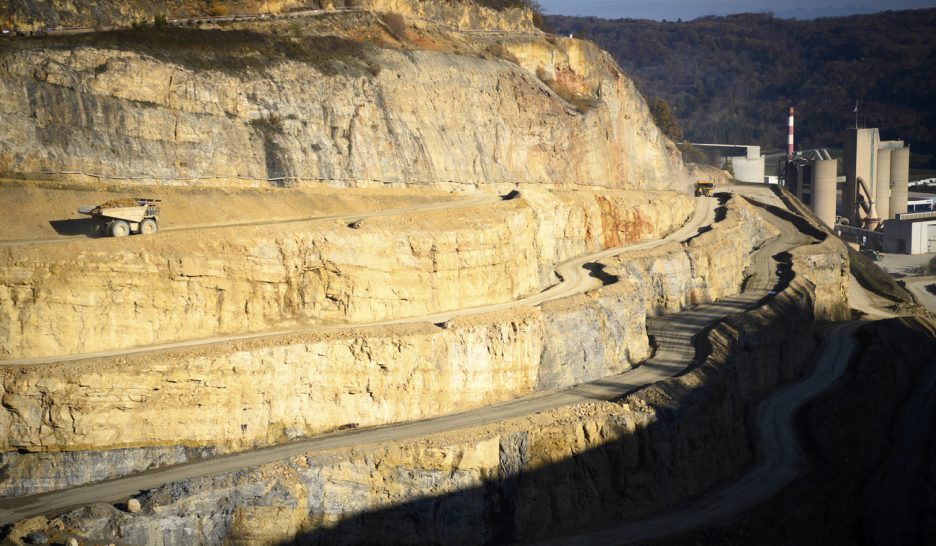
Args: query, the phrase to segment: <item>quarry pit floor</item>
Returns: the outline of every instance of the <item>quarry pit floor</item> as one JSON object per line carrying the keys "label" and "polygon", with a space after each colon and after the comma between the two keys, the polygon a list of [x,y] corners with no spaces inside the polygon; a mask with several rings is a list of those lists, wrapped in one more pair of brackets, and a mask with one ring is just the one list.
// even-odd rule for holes
{"label": "quarry pit floor", "polygon": [[[653,335],[662,342],[654,357],[630,372],[568,389],[539,393],[516,401],[494,405],[475,411],[416,422],[328,434],[286,445],[200,461],[66,490],[0,501],[0,524],[41,513],[59,512],[89,503],[120,499],[159,485],[195,476],[220,473],[283,459],[295,455],[346,446],[420,437],[435,433],[489,425],[510,418],[538,413],[563,406],[595,400],[612,400],[658,380],[679,374],[694,360],[692,337],[726,315],[755,305],[770,294],[777,284],[775,255],[795,246],[809,243],[811,239],[802,235],[788,222],[771,216],[771,220],[782,234],[757,251],[752,276],[745,293],[713,303],[699,306],[685,312],[658,318],[651,325]],[[613,255],[639,248],[662,244],[662,240],[607,250],[564,263],[564,283],[555,288],[554,298],[594,288],[597,281],[585,273],[581,266],[603,255]],[[666,238],[670,240],[687,240],[714,220],[715,199],[700,199],[694,216],[687,224]],[[514,302],[495,307],[539,303],[549,298],[549,293],[533,302]],[[770,202],[773,194],[754,191],[755,196]],[[194,343],[212,343],[220,340],[199,340]],[[138,350],[159,350],[158,346]],[[61,356],[49,360],[62,361]],[[93,358],[101,355],[82,355]]]}
{"label": "quarry pit floor", "polygon": [[[774,257],[788,249],[811,242],[790,223],[765,214],[782,233],[757,252],[751,280],[743,294],[653,321],[653,334],[664,341],[654,357],[631,372],[560,391],[546,392],[470,412],[410,423],[334,433],[284,445],[175,466],[65,490],[0,501],[0,524],[39,514],[52,514],[95,502],[115,502],[150,488],[191,477],[224,473],[297,455],[345,446],[421,437],[436,433],[481,426],[495,426],[498,421],[588,401],[615,399],[650,383],[681,373],[696,358],[691,339],[700,331],[730,313],[753,306],[774,292],[778,265]],[[731,487],[697,504],[692,516],[678,511],[627,526],[627,535],[645,539],[656,537],[664,526],[668,533],[684,530],[716,518],[723,518],[749,506],[752,499],[764,498],[795,477],[798,468],[793,413],[807,399],[832,383],[843,371],[851,352],[850,327],[836,327],[816,372],[801,383],[790,386],[772,398],[775,409],[759,421],[788,453],[772,466],[761,464]],[[398,193],[380,201],[362,192],[353,213],[348,214],[343,202],[329,201],[311,193],[296,201],[310,200],[307,209],[292,202],[278,221],[303,221],[328,215],[342,221],[352,216],[385,215],[394,212],[380,207],[392,206],[405,211],[442,210],[465,203],[464,196]],[[595,279],[583,272],[582,265],[600,257],[663,243],[654,241],[585,256],[564,264],[563,284],[554,288],[554,298],[594,288]],[[714,201],[700,200],[694,217],[682,228],[666,239],[685,240],[713,221]],[[592,543],[620,535],[622,527],[613,527],[574,537],[567,537],[558,543]],[[243,199],[243,195],[223,196],[194,192],[186,197],[205,206],[213,201],[212,213],[221,214],[218,201]],[[0,186],[3,192],[42,192],[48,195],[46,207],[55,207],[62,197],[58,190]],[[19,237],[61,241],[42,224],[19,230]],[[180,216],[172,228],[201,227],[198,206],[192,205],[191,212]],[[770,191],[737,189],[736,191],[775,206],[778,202]],[[876,315],[881,311],[867,307],[871,299],[853,295],[859,306]],[[508,303],[503,306],[522,304],[533,305],[550,299],[548,294],[536,300]],[[499,199],[495,196],[469,200],[472,206]],[[84,195],[69,195],[70,198],[102,199],[104,194]],[[452,313],[410,320],[446,320]],[[222,227],[226,219],[215,215],[212,227]],[[252,222],[246,215],[232,220],[234,224]],[[224,340],[213,339],[193,343],[213,343]],[[77,359],[103,355],[75,355]],[[139,351],[157,350],[162,347],[147,347]],[[853,283],[852,290],[863,290]]]}

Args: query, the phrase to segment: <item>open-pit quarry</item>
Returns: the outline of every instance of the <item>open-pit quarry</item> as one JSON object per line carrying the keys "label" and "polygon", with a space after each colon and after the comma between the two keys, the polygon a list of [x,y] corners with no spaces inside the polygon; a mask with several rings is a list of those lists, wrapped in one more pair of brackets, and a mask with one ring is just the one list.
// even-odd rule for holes
{"label": "open-pit quarry", "polygon": [[[524,9],[495,10],[466,1],[233,2],[224,17],[201,2],[170,2],[153,25],[154,2],[13,2],[6,13],[22,32],[0,41],[0,520],[8,543],[149,544],[290,544],[689,543],[762,541],[908,543],[934,536],[933,437],[916,426],[920,414],[932,423],[936,325],[910,304],[867,293],[864,270],[851,271],[847,247],[784,190],[730,183],[727,173],[684,164],[675,145],[660,133],[636,87],[607,54],[588,41],[543,33]],[[77,207],[138,198],[159,199],[159,232],[115,238],[96,233]],[[896,528],[874,508],[881,497],[901,502],[905,542],[888,542]],[[718,178],[715,196],[693,196],[693,183],[702,176]],[[905,439],[920,455],[902,460],[897,449]]]}

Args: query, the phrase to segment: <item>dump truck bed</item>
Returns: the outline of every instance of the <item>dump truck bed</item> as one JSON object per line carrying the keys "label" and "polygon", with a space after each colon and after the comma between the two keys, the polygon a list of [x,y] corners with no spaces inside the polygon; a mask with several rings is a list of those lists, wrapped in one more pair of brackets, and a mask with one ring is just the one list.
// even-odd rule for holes
{"label": "dump truck bed", "polygon": [[137,223],[141,222],[146,215],[147,205],[131,207],[104,208],[96,212],[92,212],[92,216],[100,216],[104,217],[124,220]]}
{"label": "dump truck bed", "polygon": [[119,219],[131,222],[138,223],[148,217],[155,218],[159,212],[158,206],[159,200],[144,198],[134,198],[111,201],[95,206],[82,206],[78,208],[78,213],[97,217]]}

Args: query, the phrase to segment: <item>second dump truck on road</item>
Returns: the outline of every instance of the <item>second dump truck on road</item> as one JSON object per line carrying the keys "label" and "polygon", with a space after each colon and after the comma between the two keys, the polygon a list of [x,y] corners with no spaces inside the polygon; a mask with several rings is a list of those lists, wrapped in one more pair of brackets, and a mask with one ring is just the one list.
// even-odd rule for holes
{"label": "second dump truck on road", "polygon": [[703,181],[698,181],[695,186],[695,196],[701,196],[712,197],[715,184],[713,182]]}
{"label": "second dump truck on road", "polygon": [[78,208],[78,213],[92,216],[93,226],[93,232],[102,235],[116,237],[128,236],[132,233],[153,234],[158,231],[159,199],[133,198],[111,201],[95,206],[83,206]]}

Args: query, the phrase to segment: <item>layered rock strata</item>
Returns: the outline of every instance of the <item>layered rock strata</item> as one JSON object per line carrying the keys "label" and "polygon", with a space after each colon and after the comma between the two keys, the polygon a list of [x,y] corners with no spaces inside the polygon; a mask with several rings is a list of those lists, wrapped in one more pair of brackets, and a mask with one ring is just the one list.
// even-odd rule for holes
{"label": "layered rock strata", "polygon": [[790,251],[795,270],[800,272],[800,276],[811,282],[816,286],[825,286],[825,290],[816,290],[815,303],[816,317],[821,320],[836,321],[851,319],[851,310],[841,302],[847,302],[849,287],[849,269],[841,267],[841,263],[849,261],[847,249],[822,221],[789,192],[781,188],[778,193],[780,197],[793,213],[782,209],[770,207],[771,212],[780,216],[793,223],[803,232],[817,239],[819,244],[799,247]]}
{"label": "layered rock strata", "polygon": [[243,24],[239,27],[144,29],[6,42],[0,51],[0,175],[33,178],[47,176],[74,181],[109,180],[154,184],[241,186],[327,183],[340,186],[425,185],[460,188],[522,182],[569,187],[686,189],[686,178],[676,147],[659,132],[633,82],[619,70],[609,55],[588,42],[545,35],[500,33],[467,36],[427,23],[392,30],[377,13],[341,13],[325,21],[316,18]]}
{"label": "layered rock strata", "polygon": [[302,457],[226,475],[188,480],[152,491],[142,496],[143,511],[133,516],[99,504],[64,516],[61,523],[91,536],[118,536],[133,543],[182,538],[201,544],[223,541],[329,543],[398,543],[475,544],[535,538],[608,517],[633,517],[677,503],[743,468],[753,458],[745,416],[749,404],[768,389],[799,374],[809,363],[813,351],[816,292],[837,293],[837,283],[823,285],[823,275],[810,280],[794,261],[791,283],[755,310],[729,317],[706,336],[711,352],[703,362],[684,375],[649,386],[620,401],[582,404],[470,430],[435,435],[423,439],[365,446]]}
{"label": "layered rock strata", "polygon": [[[401,13],[411,17],[444,23],[460,29],[536,32],[531,11],[513,8],[498,10],[486,8],[468,0],[422,0],[415,2],[404,0],[228,0],[221,2],[198,0],[177,0],[170,2],[154,0],[52,0],[39,3],[22,0],[11,0],[0,7],[0,24],[13,31],[42,31],[80,28],[93,29],[130,27],[134,23],[151,23],[155,15],[162,15],[172,23],[177,19],[198,18],[206,22],[208,17],[230,17],[261,14],[272,17],[290,17],[312,10],[371,10],[381,12]],[[193,24],[196,22],[184,21],[178,24]]]}
{"label": "layered rock strata", "polygon": [[80,240],[52,246],[0,247],[0,359],[100,351],[172,341],[317,324],[377,322],[508,301],[540,291],[556,282],[554,264],[588,252],[664,236],[683,224],[692,212],[693,200],[682,194],[625,192],[547,194],[533,190],[530,202],[520,199],[439,212],[367,219],[353,228],[337,223],[282,224],[166,233],[150,238]]}
{"label": "layered rock strata", "polygon": [[[426,323],[260,338],[207,346],[48,365],[2,368],[4,410],[0,415],[5,450],[68,451],[175,445],[211,447],[223,451],[240,450],[307,436],[345,426],[368,426],[431,417],[507,400],[544,389],[560,388],[622,372],[651,355],[645,318],[738,292],[753,248],[773,233],[744,201],[730,201],[724,220],[689,242],[634,254],[616,282],[590,293],[535,307],[452,320],[441,327]],[[8,475],[16,474],[14,457],[9,457]]]}

